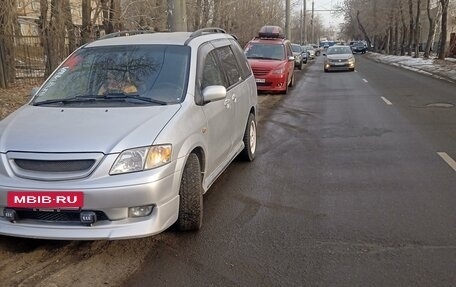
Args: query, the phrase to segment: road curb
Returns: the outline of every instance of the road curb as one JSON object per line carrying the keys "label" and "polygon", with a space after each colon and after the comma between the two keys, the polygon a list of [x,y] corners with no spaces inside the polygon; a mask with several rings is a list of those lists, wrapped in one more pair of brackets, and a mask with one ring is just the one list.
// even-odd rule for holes
{"label": "road curb", "polygon": [[456,84],[456,79],[451,78],[437,73],[432,73],[428,71],[414,67],[393,62],[383,61],[382,60],[368,55],[368,57],[367,58],[378,63],[380,63],[392,66],[397,67],[411,71],[424,75],[433,77],[434,78],[442,80],[449,82],[453,84]]}

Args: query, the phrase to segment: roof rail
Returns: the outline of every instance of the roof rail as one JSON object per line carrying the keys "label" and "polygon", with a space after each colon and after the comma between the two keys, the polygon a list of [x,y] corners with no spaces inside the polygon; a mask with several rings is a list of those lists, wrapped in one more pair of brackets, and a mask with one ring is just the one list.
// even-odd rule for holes
{"label": "roof rail", "polygon": [[129,36],[141,34],[145,34],[154,33],[153,31],[145,30],[135,30],[131,31],[121,31],[108,34],[105,35],[99,38],[98,40],[104,39],[108,39],[118,37],[125,36]]}
{"label": "roof rail", "polygon": [[196,31],[191,34],[190,37],[191,38],[200,36],[204,34],[217,33],[225,33],[226,35],[226,31],[220,28],[214,27],[209,27],[207,28],[203,28]]}

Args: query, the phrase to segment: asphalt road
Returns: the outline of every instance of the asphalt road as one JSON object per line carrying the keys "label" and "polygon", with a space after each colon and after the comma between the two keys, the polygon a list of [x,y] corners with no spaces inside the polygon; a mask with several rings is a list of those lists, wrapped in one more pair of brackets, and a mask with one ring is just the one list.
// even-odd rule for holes
{"label": "asphalt road", "polygon": [[125,282],[124,286],[456,286],[456,167],[451,167],[451,159],[456,160],[456,86],[436,79],[370,61],[357,55],[357,72],[323,73],[322,56],[297,75],[296,86],[286,95],[260,95],[259,146],[256,160],[252,163],[234,162],[205,195],[204,223],[201,231],[194,233],[165,232],[155,237],[140,270]]}

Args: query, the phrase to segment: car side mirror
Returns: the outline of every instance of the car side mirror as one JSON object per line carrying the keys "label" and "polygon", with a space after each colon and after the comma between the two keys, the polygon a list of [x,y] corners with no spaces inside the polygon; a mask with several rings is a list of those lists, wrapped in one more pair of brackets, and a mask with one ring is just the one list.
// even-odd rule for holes
{"label": "car side mirror", "polygon": [[288,61],[294,61],[295,59],[295,57],[293,56],[289,56]]}
{"label": "car side mirror", "polygon": [[225,99],[227,94],[226,88],[223,86],[219,85],[216,85],[212,86],[205,87],[202,93],[204,103],[207,103]]}

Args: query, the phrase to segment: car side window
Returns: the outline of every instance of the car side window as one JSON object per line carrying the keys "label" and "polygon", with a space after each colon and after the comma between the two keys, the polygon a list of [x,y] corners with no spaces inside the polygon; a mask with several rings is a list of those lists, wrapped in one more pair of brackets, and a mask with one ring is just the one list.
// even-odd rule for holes
{"label": "car side window", "polygon": [[241,76],[237,62],[237,61],[230,47],[229,46],[225,46],[217,49],[215,51],[219,58],[224,70],[225,70],[229,82],[229,86],[233,86],[241,80]]}
{"label": "car side window", "polygon": [[287,58],[291,56],[293,56],[293,54],[292,49],[290,44],[286,44],[285,46],[286,48]]}
{"label": "car side window", "polygon": [[201,85],[201,90],[202,90],[208,86],[217,85],[227,86],[224,77],[223,72],[215,57],[214,56],[214,50],[207,55],[204,63],[203,70]]}
{"label": "car side window", "polygon": [[250,66],[248,63],[247,59],[242,49],[236,41],[232,40],[229,41],[232,43],[232,49],[238,61],[239,65],[241,69],[241,75],[243,79],[245,79],[249,77],[252,73]]}

